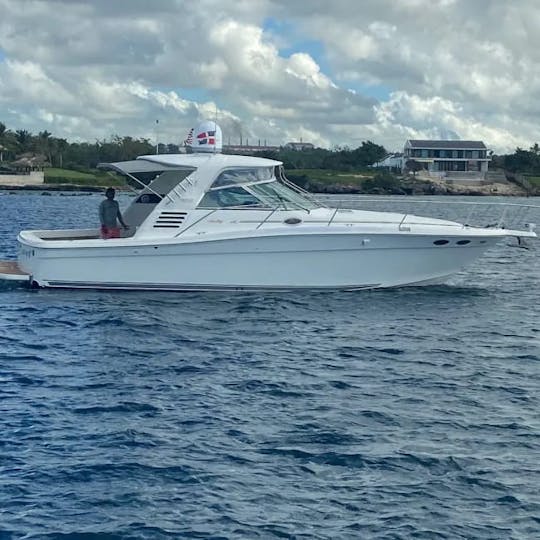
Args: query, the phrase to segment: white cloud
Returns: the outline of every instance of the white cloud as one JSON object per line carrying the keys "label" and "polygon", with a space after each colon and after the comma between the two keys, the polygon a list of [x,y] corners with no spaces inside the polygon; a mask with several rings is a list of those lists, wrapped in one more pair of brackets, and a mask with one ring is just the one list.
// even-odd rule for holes
{"label": "white cloud", "polygon": [[508,117],[500,116],[498,120],[498,127],[491,127],[470,116],[460,107],[451,101],[439,97],[423,98],[417,95],[410,95],[405,92],[397,92],[392,94],[388,101],[379,105],[376,110],[377,123],[371,126],[373,133],[386,137],[389,141],[395,132],[392,148],[398,150],[403,144],[403,140],[408,138],[421,139],[434,139],[459,138],[467,140],[484,140],[490,147],[510,151],[517,146],[527,146],[527,140],[521,136],[516,136],[510,128],[516,127]]}

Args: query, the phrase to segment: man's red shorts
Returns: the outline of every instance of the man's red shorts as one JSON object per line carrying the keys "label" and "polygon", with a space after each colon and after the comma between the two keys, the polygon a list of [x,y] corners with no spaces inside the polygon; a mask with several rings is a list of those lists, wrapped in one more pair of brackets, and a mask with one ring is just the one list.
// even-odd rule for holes
{"label": "man's red shorts", "polygon": [[121,233],[120,232],[120,228],[116,227],[108,227],[102,226],[101,229],[101,238],[103,239],[107,239],[120,238]]}

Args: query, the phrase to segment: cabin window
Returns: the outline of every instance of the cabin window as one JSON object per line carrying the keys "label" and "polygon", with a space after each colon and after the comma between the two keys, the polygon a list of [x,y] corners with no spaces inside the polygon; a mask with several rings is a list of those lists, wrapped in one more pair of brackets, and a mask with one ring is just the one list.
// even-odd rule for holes
{"label": "cabin window", "polygon": [[210,208],[214,209],[219,208],[246,207],[262,207],[261,202],[254,196],[243,188],[238,186],[228,188],[208,191],[199,203],[198,208]]}
{"label": "cabin window", "polygon": [[139,196],[135,201],[136,203],[149,204],[157,204],[161,202],[161,201],[165,196],[166,195],[161,195],[161,196],[154,193],[144,193]]}
{"label": "cabin window", "polygon": [[272,180],[274,176],[274,167],[259,167],[257,168],[253,168],[231,169],[221,172],[210,188],[212,189],[225,187],[225,186],[242,184]]}

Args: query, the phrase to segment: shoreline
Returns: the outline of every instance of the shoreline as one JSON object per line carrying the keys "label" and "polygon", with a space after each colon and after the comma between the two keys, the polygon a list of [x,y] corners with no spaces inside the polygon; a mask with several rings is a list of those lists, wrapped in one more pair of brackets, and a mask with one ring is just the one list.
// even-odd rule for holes
{"label": "shoreline", "polygon": [[[78,192],[86,192],[90,193],[95,192],[103,192],[108,186],[85,185],[73,184],[46,184],[12,185],[7,185],[0,184],[0,191],[43,191],[50,192],[48,191],[57,192],[65,191]],[[112,187],[118,191],[129,191],[125,186],[113,186]]]}
{"label": "shoreline", "polygon": [[[470,186],[429,182],[408,182],[390,189],[378,188],[371,190],[362,190],[358,185],[342,184],[329,184],[325,185],[318,183],[308,186],[310,192],[328,195],[395,195],[418,196],[473,196],[477,197],[490,196],[498,196],[521,197],[538,196],[538,194],[530,193],[514,184],[491,184],[480,186]],[[47,192],[65,192],[98,193],[102,192],[109,186],[70,184],[37,184],[19,185],[0,184],[0,192],[36,191]],[[110,186],[119,191],[131,191],[125,186]]]}
{"label": "shoreline", "polygon": [[409,183],[394,187],[388,188],[380,187],[370,190],[362,190],[359,186],[340,184],[325,185],[319,184],[307,186],[307,190],[314,193],[319,193],[327,195],[394,195],[417,196],[472,196],[476,197],[495,196],[522,197],[535,196],[538,194],[532,193],[527,193],[527,191],[515,185],[501,184],[491,184],[480,186],[450,185],[446,185],[422,182],[417,184]]}

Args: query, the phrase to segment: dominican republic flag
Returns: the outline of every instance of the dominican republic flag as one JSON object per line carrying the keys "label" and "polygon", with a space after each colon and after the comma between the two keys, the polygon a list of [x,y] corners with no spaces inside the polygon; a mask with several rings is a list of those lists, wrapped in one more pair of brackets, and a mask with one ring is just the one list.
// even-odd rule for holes
{"label": "dominican republic flag", "polygon": [[201,145],[206,145],[204,144],[213,145],[215,144],[215,131],[208,131],[206,132],[202,132],[197,135],[198,144]]}

